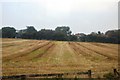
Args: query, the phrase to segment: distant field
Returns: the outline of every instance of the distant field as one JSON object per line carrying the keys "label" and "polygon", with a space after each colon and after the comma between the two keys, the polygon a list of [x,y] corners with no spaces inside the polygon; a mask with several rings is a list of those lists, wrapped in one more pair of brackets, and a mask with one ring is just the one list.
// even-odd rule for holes
{"label": "distant field", "polygon": [[2,58],[3,62],[2,66],[3,70],[2,69],[3,75],[7,75],[26,74],[32,74],[41,73],[39,74],[46,73],[54,73],[65,72],[69,72],[86,71],[90,69],[95,73],[94,76],[100,76],[104,73],[109,72],[114,68],[116,68],[118,67],[117,62],[118,64],[118,45],[116,44],[102,43],[98,43],[78,42],[56,41],[38,40],[34,40],[16,39],[2,39]]}

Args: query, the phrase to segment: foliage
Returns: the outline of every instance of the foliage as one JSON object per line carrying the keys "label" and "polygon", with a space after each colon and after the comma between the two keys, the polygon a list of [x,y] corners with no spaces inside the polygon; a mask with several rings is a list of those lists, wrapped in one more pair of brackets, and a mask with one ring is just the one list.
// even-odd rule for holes
{"label": "foliage", "polygon": [[27,26],[27,29],[23,29],[16,32],[16,30],[12,27],[3,27],[0,32],[2,33],[2,37],[5,38],[13,38],[17,37],[15,38],[31,39],[37,39],[42,40],[40,39],[53,40],[68,41],[75,41],[90,42],[95,42],[110,43],[120,43],[120,29],[116,30],[110,30],[106,32],[105,33],[105,34],[100,32],[99,30],[98,33],[94,32],[91,32],[91,33],[87,35],[83,33],[78,34],[74,35],[71,35],[72,31],[71,32],[70,27],[66,26],[63,26],[55,28],[55,30],[46,29],[42,29],[39,31],[38,31],[33,27],[35,26]]}
{"label": "foliage", "polygon": [[37,35],[37,30],[32,26],[27,26],[27,29],[21,30],[17,33],[17,37],[19,38],[32,39],[36,39]]}
{"label": "foliage", "polygon": [[57,32],[62,32],[64,34],[69,36],[69,34],[70,36],[72,32],[71,32],[69,27],[67,26],[60,26],[62,27],[58,27],[54,30]]}
{"label": "foliage", "polygon": [[71,40],[69,41],[77,41],[77,39],[78,41],[77,36],[73,35],[70,35],[69,39]]}
{"label": "foliage", "polygon": [[120,30],[117,30],[113,31],[108,31],[104,34],[99,31],[97,32],[99,33],[92,32],[92,33],[85,36],[80,37],[80,41],[87,42],[96,42],[109,43],[120,43]]}
{"label": "foliage", "polygon": [[104,75],[103,76],[103,77],[109,80],[113,80],[115,77],[113,73],[108,73]]}
{"label": "foliage", "polygon": [[2,37],[5,38],[15,38],[16,34],[16,32],[15,28],[11,27],[3,27],[2,30]]}

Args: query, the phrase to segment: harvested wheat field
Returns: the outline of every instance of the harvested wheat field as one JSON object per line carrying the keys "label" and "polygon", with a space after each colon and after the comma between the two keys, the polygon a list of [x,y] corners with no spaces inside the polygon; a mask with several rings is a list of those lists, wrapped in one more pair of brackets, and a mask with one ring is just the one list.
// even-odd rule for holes
{"label": "harvested wheat field", "polygon": [[118,64],[118,45],[116,44],[102,43],[76,42],[54,41],[40,40],[36,40],[18,39],[2,39],[2,60],[3,62],[2,67],[2,71],[3,75],[10,75],[29,74],[36,74],[49,73],[74,72],[83,71],[92,70],[94,76],[96,77],[101,76],[105,73],[109,72],[114,68],[116,68],[117,70]]}

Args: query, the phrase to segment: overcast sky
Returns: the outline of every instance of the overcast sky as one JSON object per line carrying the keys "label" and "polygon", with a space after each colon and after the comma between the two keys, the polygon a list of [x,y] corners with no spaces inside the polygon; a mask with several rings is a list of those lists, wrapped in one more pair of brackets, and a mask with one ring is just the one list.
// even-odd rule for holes
{"label": "overcast sky", "polygon": [[34,25],[37,30],[44,29],[54,29],[58,26],[69,26],[71,29],[73,33],[87,33],[100,31],[105,32],[105,31],[118,28],[118,1],[120,0],[32,0],[20,0],[9,0],[9,3],[8,0],[4,0],[2,3],[2,5],[0,6],[2,14],[2,27],[5,26],[13,26],[17,29],[19,30],[21,29],[25,29],[27,25]]}

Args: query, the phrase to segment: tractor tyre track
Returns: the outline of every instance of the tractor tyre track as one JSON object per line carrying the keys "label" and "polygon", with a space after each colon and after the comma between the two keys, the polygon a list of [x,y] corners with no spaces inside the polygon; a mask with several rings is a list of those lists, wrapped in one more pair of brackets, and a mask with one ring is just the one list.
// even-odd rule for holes
{"label": "tractor tyre track", "polygon": [[3,58],[3,61],[7,61],[15,59],[19,57],[23,57],[29,55],[31,51],[32,52],[35,51],[41,48],[50,44],[52,42],[48,42],[42,45],[42,46],[39,44],[42,42],[38,42],[40,43],[37,43],[38,44],[34,46],[33,44],[32,47],[29,47],[31,48],[24,51],[21,52],[21,51],[17,53],[19,54],[15,55],[16,54],[8,56],[7,56]]}
{"label": "tractor tyre track", "polygon": [[104,48],[109,49],[117,49],[114,47],[108,46],[108,44],[98,43],[89,43],[91,44],[98,47],[103,47],[104,45]]}
{"label": "tractor tyre track", "polygon": [[99,52],[95,50],[89,48],[80,44],[81,43],[76,43],[76,44],[85,48],[96,53],[101,55],[105,57],[108,57],[106,58],[110,60],[113,59],[111,60],[115,59],[115,60],[117,59],[113,57]]}
{"label": "tractor tyre track", "polygon": [[[76,43],[72,42],[71,45],[73,49],[75,52],[76,53],[79,55],[80,54],[84,56],[89,56],[87,55],[91,56],[92,55],[88,54],[78,47]],[[85,53],[87,54],[84,54]]]}
{"label": "tractor tyre track", "polygon": [[30,60],[37,59],[38,59],[46,55],[47,55],[47,53],[50,49],[54,47],[55,45],[56,44],[52,43],[46,47],[43,53],[41,53],[35,57]]}
{"label": "tractor tyre track", "polygon": [[80,46],[79,48],[76,43],[72,42],[71,42],[69,43],[71,47],[74,51],[76,53],[78,54],[76,55],[80,55],[80,54],[84,56],[84,57],[88,57],[88,54],[89,56],[90,57],[94,57],[89,54],[81,49],[80,50]]}

